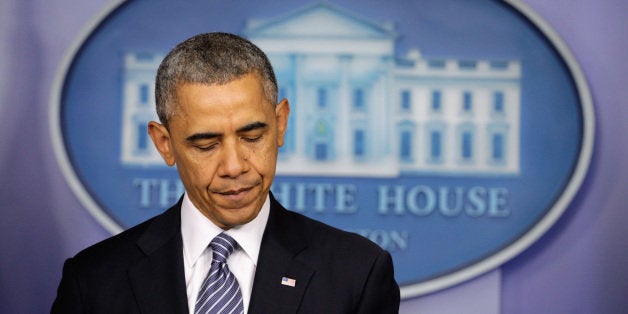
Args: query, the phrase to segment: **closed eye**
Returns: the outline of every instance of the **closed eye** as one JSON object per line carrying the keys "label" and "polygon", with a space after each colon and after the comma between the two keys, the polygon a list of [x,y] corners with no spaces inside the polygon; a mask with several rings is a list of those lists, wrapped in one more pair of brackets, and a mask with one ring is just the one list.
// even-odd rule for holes
{"label": "closed eye", "polygon": [[190,145],[199,150],[204,152],[209,151],[215,148],[218,144],[217,140],[221,135],[218,133],[213,133],[210,132],[206,133],[197,133],[190,136],[185,139]]}
{"label": "closed eye", "polygon": [[247,142],[252,143],[260,141],[262,139],[262,135],[254,137],[249,136],[243,137],[242,138],[243,140]]}
{"label": "closed eye", "polygon": [[213,149],[218,145],[216,144],[213,144],[209,145],[195,145],[194,147],[201,151],[209,151]]}
{"label": "closed eye", "polygon": [[241,138],[245,141],[250,143],[254,143],[260,141],[263,137],[264,132],[268,129],[268,124],[261,122],[255,122],[244,126],[244,127],[238,129],[238,133],[242,134]]}

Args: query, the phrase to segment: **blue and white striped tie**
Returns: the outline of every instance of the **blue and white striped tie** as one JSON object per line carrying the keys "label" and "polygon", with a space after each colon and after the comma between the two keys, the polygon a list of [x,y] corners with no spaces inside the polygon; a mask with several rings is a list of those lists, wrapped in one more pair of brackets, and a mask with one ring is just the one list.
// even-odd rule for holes
{"label": "blue and white striped tie", "polygon": [[195,314],[240,314],[244,313],[242,296],[238,282],[234,275],[230,271],[226,263],[229,256],[236,248],[238,245],[234,239],[225,233],[221,233],[213,239],[209,246],[212,248],[213,252],[211,266],[208,274],[203,283],[199,292],[195,306]]}

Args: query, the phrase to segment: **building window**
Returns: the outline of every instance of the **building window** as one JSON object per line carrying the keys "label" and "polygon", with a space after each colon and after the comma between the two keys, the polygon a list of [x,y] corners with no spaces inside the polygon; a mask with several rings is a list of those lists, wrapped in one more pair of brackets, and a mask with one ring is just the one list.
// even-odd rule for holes
{"label": "building window", "polygon": [[149,88],[148,84],[141,84],[139,87],[139,96],[140,104],[144,105],[148,104],[149,100]]}
{"label": "building window", "polygon": [[408,90],[402,90],[401,93],[401,110],[404,111],[410,111],[411,109],[411,92]]}
{"label": "building window", "polygon": [[443,139],[442,132],[438,130],[434,130],[430,132],[430,159],[433,161],[440,161],[442,158],[442,145]]}
{"label": "building window", "polygon": [[471,92],[465,91],[463,94],[463,105],[462,103],[463,108],[463,112],[468,113],[472,112],[473,106],[472,96]]}
{"label": "building window", "polygon": [[330,125],[329,122],[323,119],[319,119],[316,123],[314,131],[314,137],[311,142],[310,147],[308,154],[312,156],[316,160],[322,161],[325,160],[331,160],[334,156],[333,139],[333,125]]}
{"label": "building window", "polygon": [[432,96],[431,107],[432,111],[436,112],[440,112],[442,109],[441,92],[439,91],[432,91]]}
{"label": "building window", "polygon": [[321,87],[317,89],[317,104],[320,109],[324,109],[327,108],[328,102],[328,96],[327,89]]}
{"label": "building window", "polygon": [[492,135],[491,144],[491,156],[493,161],[499,163],[503,163],[505,159],[505,141],[504,134],[500,133],[496,133]]}
{"label": "building window", "polygon": [[473,155],[473,136],[472,132],[468,131],[464,131],[461,136],[461,156],[463,160],[468,160],[472,159]]}
{"label": "building window", "polygon": [[327,160],[328,158],[328,148],[326,143],[316,143],[315,146],[315,159],[320,161]]}
{"label": "building window", "polygon": [[414,122],[408,121],[403,121],[398,124],[398,157],[401,162],[411,163],[414,159],[414,153],[415,149],[413,146],[415,141],[416,131],[416,126]]}
{"label": "building window", "polygon": [[138,122],[137,125],[137,144],[136,148],[138,153],[142,153],[146,152],[149,146],[148,132],[148,128],[147,123]]}
{"label": "building window", "polygon": [[413,133],[409,130],[403,130],[400,134],[400,159],[403,161],[411,161],[412,159],[412,151]]}
{"label": "building window", "polygon": [[429,68],[438,69],[444,69],[446,66],[446,62],[445,60],[437,59],[439,60],[433,59],[432,60],[428,60],[428,66]]}
{"label": "building window", "polygon": [[364,95],[364,90],[360,88],[355,88],[353,92],[353,106],[355,110],[357,110],[361,111],[365,110]]}
{"label": "building window", "polygon": [[477,61],[471,60],[460,60],[458,63],[460,69],[465,70],[473,70],[477,68]]}
{"label": "building window", "polygon": [[365,145],[366,145],[365,136],[365,131],[363,130],[355,130],[354,133],[354,152],[353,152],[355,157],[364,157],[366,152]]}
{"label": "building window", "polygon": [[507,61],[495,60],[497,61],[491,61],[490,63],[490,67],[491,69],[500,70],[504,70],[508,69],[509,65],[509,62]]}
{"label": "building window", "polygon": [[495,92],[493,95],[493,109],[494,113],[499,114],[503,114],[505,113],[504,102],[504,96],[503,92]]}

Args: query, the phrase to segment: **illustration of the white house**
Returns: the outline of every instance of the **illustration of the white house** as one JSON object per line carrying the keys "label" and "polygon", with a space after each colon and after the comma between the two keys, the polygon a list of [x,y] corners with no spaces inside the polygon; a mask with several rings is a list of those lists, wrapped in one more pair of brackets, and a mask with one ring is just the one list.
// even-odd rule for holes
{"label": "illustration of the white house", "polygon": [[[292,106],[286,142],[280,151],[277,175],[394,177],[403,174],[427,173],[438,175],[517,175],[519,171],[520,90],[521,66],[519,60],[487,60],[439,58],[424,58],[417,48],[401,56],[396,55],[394,48],[397,34],[392,23],[380,23],[358,16],[332,5],[318,3],[280,17],[263,20],[248,20],[243,35],[258,45],[270,58],[277,75],[280,98],[287,98]],[[164,53],[131,52],[125,56],[124,65],[121,163],[131,166],[151,166],[164,164],[146,134],[146,123],[157,118],[154,109],[154,76]]]}

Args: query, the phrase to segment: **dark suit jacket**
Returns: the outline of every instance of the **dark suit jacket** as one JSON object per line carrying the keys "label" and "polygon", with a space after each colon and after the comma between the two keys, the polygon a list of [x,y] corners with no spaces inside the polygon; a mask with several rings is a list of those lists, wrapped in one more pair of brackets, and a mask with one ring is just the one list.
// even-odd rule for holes
{"label": "dark suit jacket", "polygon": [[[283,208],[272,196],[270,214],[261,245],[249,309],[249,313],[277,314],[282,313],[397,313],[400,299],[399,289],[394,279],[392,261],[388,253],[361,236],[344,232]],[[65,262],[62,279],[57,294],[51,313],[188,313],[182,253],[182,241],[180,227],[180,213],[181,201],[161,215],[86,249]],[[282,277],[294,278],[297,284],[293,287],[280,284]]]}

